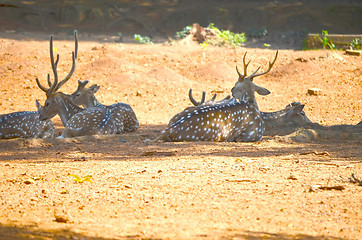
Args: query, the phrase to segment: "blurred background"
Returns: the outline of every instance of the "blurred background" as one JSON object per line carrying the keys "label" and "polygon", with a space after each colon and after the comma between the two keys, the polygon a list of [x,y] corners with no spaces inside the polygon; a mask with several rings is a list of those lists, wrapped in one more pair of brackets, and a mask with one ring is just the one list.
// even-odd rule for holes
{"label": "blurred background", "polygon": [[64,32],[71,34],[74,29],[84,32],[95,33],[132,35],[136,33],[156,37],[164,37],[171,36],[186,26],[196,22],[203,26],[213,23],[221,29],[226,29],[236,32],[245,32],[246,36],[256,38],[271,34],[287,37],[293,35],[302,36],[312,32],[317,33],[325,30],[330,33],[349,34],[362,33],[362,0],[284,0],[276,1],[256,0],[252,1],[242,0],[157,0],[150,1],[140,0],[27,0],[0,0],[0,31],[41,31]]}

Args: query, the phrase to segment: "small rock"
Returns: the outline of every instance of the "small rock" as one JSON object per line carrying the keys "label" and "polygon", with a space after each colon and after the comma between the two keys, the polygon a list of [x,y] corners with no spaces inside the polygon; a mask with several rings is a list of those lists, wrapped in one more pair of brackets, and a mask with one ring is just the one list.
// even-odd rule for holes
{"label": "small rock", "polygon": [[316,95],[314,96],[321,95],[322,91],[321,89],[315,88],[309,88],[308,90],[308,94],[311,95]]}
{"label": "small rock", "polygon": [[295,175],[291,174],[290,175],[288,178],[288,179],[293,180],[297,180],[297,177]]}
{"label": "small rock", "polygon": [[55,215],[55,221],[58,222],[65,223],[69,222],[69,218],[65,215]]}
{"label": "small rock", "polygon": [[346,53],[347,54],[356,56],[360,56],[362,52],[362,51],[354,50],[348,50],[347,48]]}
{"label": "small rock", "polygon": [[261,165],[263,166],[260,166],[259,170],[264,171],[270,170],[270,167],[266,165]]}
{"label": "small rock", "polygon": [[140,91],[139,90],[136,92],[136,96],[141,97],[142,95]]}
{"label": "small rock", "polygon": [[30,178],[24,181],[25,184],[30,184],[34,183],[34,180]]}
{"label": "small rock", "polygon": [[321,185],[314,185],[310,187],[309,192],[316,192],[319,188],[320,190]]}

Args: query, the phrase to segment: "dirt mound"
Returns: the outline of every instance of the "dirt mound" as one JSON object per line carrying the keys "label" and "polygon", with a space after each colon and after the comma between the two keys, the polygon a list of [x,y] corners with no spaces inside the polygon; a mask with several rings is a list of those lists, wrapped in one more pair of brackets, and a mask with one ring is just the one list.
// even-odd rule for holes
{"label": "dirt mound", "polygon": [[198,66],[195,72],[197,78],[202,79],[203,82],[215,82],[221,84],[226,81],[227,82],[231,82],[235,81],[236,77],[236,73],[235,69],[231,67],[227,64],[225,62],[219,61],[217,62],[213,62]]}

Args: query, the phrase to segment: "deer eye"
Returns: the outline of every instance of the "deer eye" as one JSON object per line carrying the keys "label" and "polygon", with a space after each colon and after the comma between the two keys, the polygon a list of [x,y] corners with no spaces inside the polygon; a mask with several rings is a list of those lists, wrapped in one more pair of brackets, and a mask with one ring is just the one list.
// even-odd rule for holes
{"label": "deer eye", "polygon": [[46,102],[45,105],[45,107],[48,107],[49,106],[49,102]]}

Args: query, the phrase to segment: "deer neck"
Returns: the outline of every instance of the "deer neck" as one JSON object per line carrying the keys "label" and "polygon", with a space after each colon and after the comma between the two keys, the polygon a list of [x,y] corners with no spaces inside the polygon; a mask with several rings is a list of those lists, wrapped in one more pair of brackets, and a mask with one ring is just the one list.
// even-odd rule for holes
{"label": "deer neck", "polygon": [[83,109],[74,104],[70,98],[69,95],[63,94],[61,94],[61,102],[59,105],[59,111],[58,113],[64,126],[66,126],[67,123],[70,118],[77,113],[78,113],[84,110]]}
{"label": "deer neck", "polygon": [[89,100],[90,101],[87,101],[84,105],[85,109],[86,108],[97,106],[103,106],[96,98],[94,95],[92,95]]}
{"label": "deer neck", "polygon": [[280,121],[282,117],[283,118],[287,113],[287,109],[284,109],[279,111],[273,112],[261,112],[261,115],[264,121],[266,120],[267,121]]}
{"label": "deer neck", "polygon": [[254,94],[249,93],[245,92],[247,93],[243,94],[241,98],[239,99],[240,101],[245,103],[251,107],[252,107],[258,110],[259,111],[258,105],[256,101],[255,96]]}

